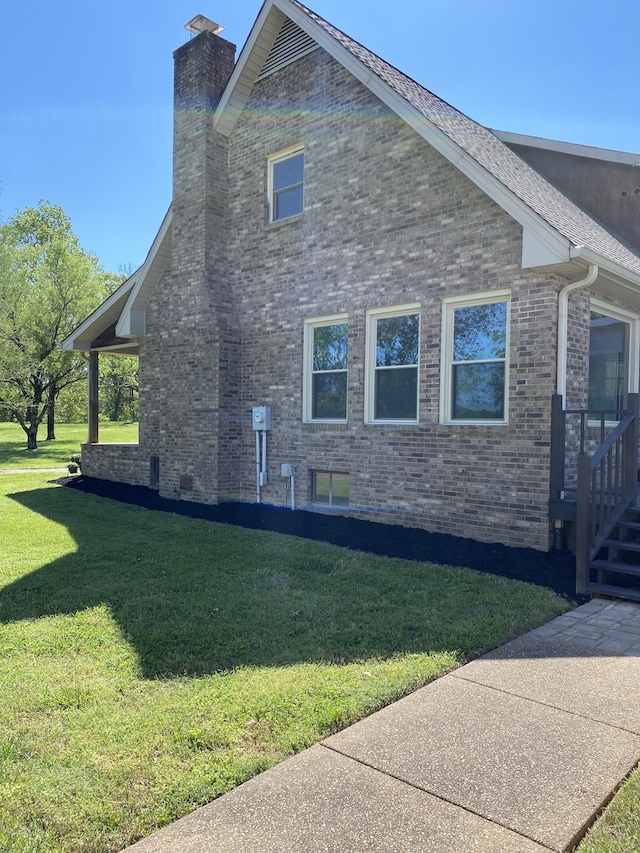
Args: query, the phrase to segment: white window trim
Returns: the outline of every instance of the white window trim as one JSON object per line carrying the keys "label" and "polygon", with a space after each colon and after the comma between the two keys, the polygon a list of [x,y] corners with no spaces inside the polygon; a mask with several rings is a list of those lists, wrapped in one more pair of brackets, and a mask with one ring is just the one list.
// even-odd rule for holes
{"label": "white window trim", "polygon": [[[590,309],[609,317],[627,323],[629,327],[629,356],[627,393],[634,393],[638,391],[640,384],[640,316],[628,310],[613,306],[609,303],[592,296],[590,302]],[[588,426],[600,426],[600,420],[589,419]],[[604,425],[614,426],[618,421],[607,421]]]}
{"label": "white window trim", "polygon": [[[267,185],[269,220],[269,224],[274,224],[287,221],[297,216],[302,215],[302,211],[291,216],[274,219],[274,182],[273,177],[275,165],[296,155],[305,151],[305,147],[303,143],[299,143],[295,145],[272,154],[267,157]],[[304,171],[303,174],[303,183],[302,187],[303,199],[303,209],[304,211]]]}
{"label": "white window trim", "polygon": [[[511,294],[511,289],[502,289],[493,291],[442,298],[441,355],[440,410],[440,424],[463,426],[469,425],[504,426],[508,424],[509,410],[509,372],[510,350]],[[496,303],[507,301],[505,368],[505,395],[503,419],[455,419],[451,418],[452,386],[452,362],[454,323],[454,308]]]}
{"label": "white window trim", "polygon": [[[417,424],[419,420],[420,370],[421,319],[420,314],[421,306],[419,302],[410,303],[380,308],[369,309],[366,313],[366,338],[365,371],[364,405],[365,413],[365,425],[382,425],[389,424],[406,425]],[[419,314],[418,361],[416,366],[418,379],[416,393],[416,419],[375,419],[375,380],[376,366],[377,320],[392,317],[404,316],[410,314]]]}
{"label": "white window trim", "polygon": [[[313,396],[312,389],[314,336],[313,332],[315,328],[348,323],[348,313],[344,313],[304,319],[303,364],[303,423],[327,423],[346,424],[348,415],[348,396],[347,400],[347,417],[340,419],[324,419],[312,417],[313,405]],[[347,367],[347,384],[348,382],[348,365]],[[347,351],[347,366],[349,355]]]}

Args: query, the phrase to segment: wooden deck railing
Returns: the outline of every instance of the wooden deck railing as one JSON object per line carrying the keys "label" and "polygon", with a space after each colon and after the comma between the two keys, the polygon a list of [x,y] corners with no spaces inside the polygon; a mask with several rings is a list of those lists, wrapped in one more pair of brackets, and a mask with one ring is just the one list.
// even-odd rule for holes
{"label": "wooden deck railing", "polygon": [[587,592],[590,564],[626,510],[636,500],[638,469],[638,416],[639,394],[629,394],[627,412],[593,454],[586,453],[582,442],[578,463],[576,502],[576,591],[583,594]]}

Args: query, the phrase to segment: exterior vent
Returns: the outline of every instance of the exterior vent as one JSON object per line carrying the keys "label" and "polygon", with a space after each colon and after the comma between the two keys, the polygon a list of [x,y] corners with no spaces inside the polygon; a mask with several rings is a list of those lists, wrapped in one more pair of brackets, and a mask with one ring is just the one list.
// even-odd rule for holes
{"label": "exterior vent", "polygon": [[317,49],[318,45],[314,40],[291,20],[287,18],[284,22],[272,48],[257,79],[260,80],[272,74]]}

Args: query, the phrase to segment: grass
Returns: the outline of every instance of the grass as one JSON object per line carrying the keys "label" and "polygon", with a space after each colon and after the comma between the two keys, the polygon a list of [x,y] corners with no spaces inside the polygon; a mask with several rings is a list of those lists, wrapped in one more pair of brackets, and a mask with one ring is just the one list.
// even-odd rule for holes
{"label": "grass", "polygon": [[[87,424],[61,424],[56,426],[56,441],[46,441],[46,425],[41,426],[38,435],[38,449],[31,451],[26,449],[26,435],[17,423],[0,422],[0,469],[34,469],[66,467],[72,453],[80,452],[81,445],[87,441]],[[138,442],[138,423],[105,422],[99,425],[99,440],[106,443]]]}
{"label": "grass", "polygon": [[568,604],[548,590],[470,571],[382,558],[277,534],[235,528],[124,505],[48,483],[46,473],[0,474],[0,759],[0,849],[5,853],[107,853],[120,849],[230,789],[255,774],[450,670],[455,666],[564,611]]}
{"label": "grass", "polygon": [[629,777],[600,818],[589,831],[583,841],[576,849],[576,853],[633,853],[640,850],[640,766]]}

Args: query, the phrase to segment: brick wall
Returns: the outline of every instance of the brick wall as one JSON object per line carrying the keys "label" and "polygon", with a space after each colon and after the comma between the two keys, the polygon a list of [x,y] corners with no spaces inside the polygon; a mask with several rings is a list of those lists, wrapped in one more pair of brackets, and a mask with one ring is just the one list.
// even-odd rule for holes
{"label": "brick wall", "polygon": [[[223,493],[252,500],[256,490],[250,413],[252,405],[272,405],[274,428],[269,437],[269,485],[261,491],[264,500],[284,504],[286,483],[279,476],[280,462],[297,462],[297,500],[307,506],[311,495],[310,472],[315,469],[343,471],[350,474],[350,513],[483,540],[548,548],[549,409],[555,381],[554,334],[557,291],[561,283],[520,269],[521,228],[324,52],[317,51],[257,85],[230,141],[231,272],[243,331],[242,420],[242,480],[238,494],[230,481]],[[509,427],[443,426],[439,424],[440,347],[442,297],[511,288],[510,395]],[[421,322],[419,425],[364,425],[365,316],[367,309],[419,301]],[[302,424],[302,351],[304,318],[338,312],[349,314],[349,369],[348,424],[335,426]],[[293,221],[269,226],[266,213],[266,157],[299,141],[305,144],[305,215]]]}
{"label": "brick wall", "polygon": [[[320,49],[256,84],[230,140],[211,131],[209,105],[225,76],[211,71],[217,61],[228,69],[230,45],[206,33],[177,52],[172,268],[158,287],[147,312],[147,335],[140,352],[140,459],[160,455],[160,494],[196,501],[255,500],[255,435],[250,422],[254,405],[271,405],[274,425],[268,437],[269,482],[262,490],[262,500],[280,505],[288,501],[287,481],[279,476],[281,462],[295,462],[297,506],[310,506],[312,470],[331,470],[350,474],[350,515],[482,540],[546,550],[550,543],[548,517],[550,400],[555,390],[557,294],[566,281],[521,269],[521,227]],[[506,288],[512,293],[509,356],[509,421],[507,426],[446,426],[439,423],[442,298]],[[364,424],[365,326],[366,310],[412,302],[420,303],[419,424],[398,426]],[[349,321],[348,424],[303,424],[302,420],[303,320],[346,311]],[[298,143],[305,144],[304,215],[269,225],[267,205],[267,156]],[[588,352],[588,310],[585,296],[578,293],[570,327],[568,391],[575,397],[583,393],[585,357]],[[115,456],[114,478],[130,482]]]}

